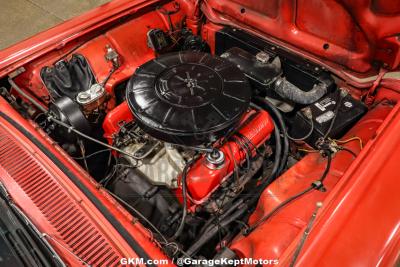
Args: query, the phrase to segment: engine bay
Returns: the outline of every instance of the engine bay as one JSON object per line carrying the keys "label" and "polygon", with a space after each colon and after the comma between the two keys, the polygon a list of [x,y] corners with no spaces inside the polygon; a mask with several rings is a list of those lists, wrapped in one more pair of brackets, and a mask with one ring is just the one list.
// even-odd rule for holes
{"label": "engine bay", "polygon": [[23,115],[37,125],[90,174],[93,178],[149,231],[155,243],[170,257],[220,258],[261,257],[278,258],[308,222],[317,204],[323,201],[393,108],[394,101],[382,99],[371,104],[359,91],[348,85],[326,68],[278,45],[245,30],[228,26],[220,27],[203,17],[187,21],[187,8],[177,0],[158,7],[154,10],[115,26],[71,49],[66,49],[61,53],[52,53],[25,66],[24,71],[9,79],[2,93]]}

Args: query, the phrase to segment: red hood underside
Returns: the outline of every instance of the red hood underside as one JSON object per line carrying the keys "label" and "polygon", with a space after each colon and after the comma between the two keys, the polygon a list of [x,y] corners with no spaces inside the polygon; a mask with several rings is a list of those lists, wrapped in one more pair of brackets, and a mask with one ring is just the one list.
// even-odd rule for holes
{"label": "red hood underside", "polygon": [[314,55],[343,66],[355,72],[364,73],[370,71],[375,67],[386,66],[391,69],[397,68],[400,60],[399,49],[400,41],[400,1],[396,0],[274,0],[263,1],[257,0],[208,0],[204,2],[209,10],[220,22],[229,20],[263,34],[269,35]]}
{"label": "red hood underside", "polygon": [[[400,1],[396,0],[266,0],[202,0],[202,9],[213,22],[229,25],[240,26],[260,34],[272,37],[299,50],[325,61],[336,69],[349,70],[366,76],[378,70],[381,65],[392,70],[398,68],[400,61],[399,49],[400,45]],[[33,59],[55,48],[58,49],[73,39],[77,38],[92,30],[98,29],[112,20],[130,13],[130,9],[154,3],[158,0],[116,0],[78,17],[73,19],[4,50],[0,51],[0,75],[5,75]],[[192,7],[197,0],[182,0]]]}

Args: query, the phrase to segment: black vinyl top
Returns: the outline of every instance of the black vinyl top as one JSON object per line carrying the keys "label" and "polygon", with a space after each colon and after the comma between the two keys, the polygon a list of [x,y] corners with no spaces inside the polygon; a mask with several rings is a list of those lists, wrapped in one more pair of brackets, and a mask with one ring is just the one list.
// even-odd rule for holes
{"label": "black vinyl top", "polygon": [[127,100],[130,108],[140,125],[152,136],[167,142],[189,145],[196,145],[212,141],[228,130],[235,126],[249,106],[251,94],[251,88],[244,74],[235,66],[227,60],[204,53],[186,51],[188,52],[183,52],[167,54],[146,63],[139,68],[128,84],[127,89]]}

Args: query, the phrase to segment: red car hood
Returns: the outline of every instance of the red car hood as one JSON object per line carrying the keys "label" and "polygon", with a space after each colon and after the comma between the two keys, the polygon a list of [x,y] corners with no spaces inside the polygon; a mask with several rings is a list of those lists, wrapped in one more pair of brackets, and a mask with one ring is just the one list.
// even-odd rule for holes
{"label": "red car hood", "polygon": [[[257,34],[274,38],[282,45],[300,52],[306,57],[312,57],[317,60],[323,61],[334,69],[354,72],[355,76],[369,76],[376,73],[381,65],[392,70],[398,67],[400,60],[399,46],[400,20],[400,2],[396,0],[301,0],[294,1],[282,0],[270,0],[266,1],[252,0],[203,0],[201,5],[209,20],[224,25],[231,25],[244,28]],[[138,8],[157,3],[157,0],[114,0],[87,13],[73,19],[4,50],[0,51],[0,77],[29,61],[54,49],[61,49],[71,42],[75,42],[84,34],[90,31],[94,31],[117,19],[135,12]],[[199,0],[185,0],[188,6],[194,6]]]}
{"label": "red car hood", "polygon": [[400,13],[400,2],[396,0],[301,0],[294,1],[282,0],[270,0],[266,1],[252,0],[206,0],[203,10],[216,22],[240,25],[260,34],[270,36],[312,55],[337,64],[355,72],[362,73],[370,71],[375,67],[386,66],[391,69],[398,68],[400,57],[399,53]]}

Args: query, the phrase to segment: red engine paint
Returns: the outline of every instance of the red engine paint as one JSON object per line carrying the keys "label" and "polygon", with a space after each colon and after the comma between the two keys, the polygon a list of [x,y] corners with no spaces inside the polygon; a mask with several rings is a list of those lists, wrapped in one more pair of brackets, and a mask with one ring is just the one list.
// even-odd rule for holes
{"label": "red engine paint", "polygon": [[[249,235],[245,237],[241,235],[234,240],[230,247],[241,257],[250,258],[279,259],[286,250],[306,226],[313,212],[318,201],[323,201],[329,194],[354,160],[353,156],[345,150],[337,153],[333,156],[331,168],[324,184],[328,192],[313,191],[292,202],[267,221],[262,224]],[[302,191],[310,186],[312,182],[318,180],[326,167],[326,159],[322,158],[318,153],[308,155],[291,168],[267,188],[262,195],[259,201],[257,208],[250,218],[248,223],[251,225],[267,214],[274,208],[290,197]],[[360,137],[365,145],[373,137],[379,127],[392,109],[392,106],[388,104],[380,104],[365,115],[346,135],[342,140],[348,139],[355,136]],[[358,141],[353,141],[343,145],[357,154],[360,152],[360,146]]]}
{"label": "red engine paint", "polygon": [[119,105],[109,112],[107,114],[103,123],[104,135],[104,137],[108,140],[111,145],[112,143],[113,137],[120,129],[122,124],[124,123],[128,123],[134,120],[133,114],[132,114],[126,101],[123,102],[123,103]]}
{"label": "red engine paint", "polygon": [[[240,146],[233,141],[229,141],[219,149],[225,154],[225,163],[218,169],[213,169],[207,166],[207,162],[204,156],[195,162],[188,172],[186,180],[189,195],[190,195],[193,202],[199,203],[216,189],[224,179],[233,172],[235,164],[239,164],[245,160],[246,154]],[[257,147],[261,146],[270,136],[274,129],[274,125],[272,119],[268,113],[264,111],[259,111],[256,113],[250,114],[245,121],[244,124],[238,132],[249,140]],[[255,153],[255,149],[253,148],[253,152]]]}
{"label": "red engine paint", "polygon": [[[225,156],[226,160],[224,165],[218,169],[210,169],[206,164],[204,156],[196,162],[190,170],[187,176],[187,183],[189,194],[194,202],[199,202],[217,188],[220,183],[233,171],[235,163],[241,163],[245,158],[246,154],[235,142],[230,141],[220,148]],[[268,113],[264,111],[254,112],[253,110],[244,120],[244,125],[239,131],[240,134],[246,137],[257,147],[264,143],[270,136],[274,128],[272,119]],[[121,122],[131,122],[134,118],[128,106],[126,101],[108,113],[103,124],[103,128],[105,132],[105,136],[112,144],[112,137],[120,130]]]}

